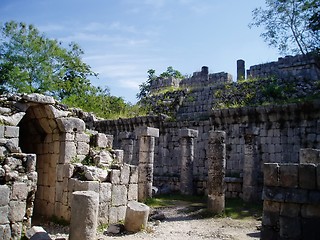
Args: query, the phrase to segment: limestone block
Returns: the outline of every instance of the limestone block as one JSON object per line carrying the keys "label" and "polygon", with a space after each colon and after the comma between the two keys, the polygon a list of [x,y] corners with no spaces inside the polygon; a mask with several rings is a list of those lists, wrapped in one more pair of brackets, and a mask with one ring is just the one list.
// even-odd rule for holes
{"label": "limestone block", "polygon": [[98,133],[93,135],[92,134],[90,142],[93,147],[106,148],[112,148],[113,142],[113,136],[111,135],[107,135],[102,133]]}
{"label": "limestone block", "polygon": [[75,138],[76,141],[81,142],[89,143],[90,141],[90,135],[86,133],[82,132],[84,133],[76,133]]}
{"label": "limestone block", "polygon": [[10,116],[6,116],[0,115],[0,122],[1,122],[9,126],[17,126],[21,120],[24,116],[25,114],[25,112],[19,112],[17,113],[16,113]]}
{"label": "limestone block", "polygon": [[93,191],[98,193],[99,191],[99,182],[97,181],[83,181],[70,179],[69,182],[70,185],[74,184],[73,189],[73,191]]}
{"label": "limestone block", "polygon": [[22,99],[27,101],[30,102],[34,102],[46,104],[54,104],[55,102],[54,98],[50,96],[46,96],[41,94],[36,93],[32,93],[30,94],[24,94],[22,95]]}
{"label": "limestone block", "polygon": [[281,203],[280,214],[281,216],[292,217],[299,217],[300,213],[300,204],[292,203]]}
{"label": "limestone block", "polygon": [[15,223],[11,223],[11,232],[12,238],[10,239],[21,239],[22,229],[22,223],[20,222],[13,222]]}
{"label": "limestone block", "polygon": [[9,212],[9,206],[4,206],[0,207],[0,224],[8,224],[10,222],[8,218]]}
{"label": "limestone block", "polygon": [[138,183],[138,167],[136,166],[130,165],[130,177],[129,182],[132,183]]}
{"label": "limestone block", "polygon": [[99,220],[98,218],[99,224],[104,224],[109,222],[109,202],[101,202],[100,200],[99,207]]}
{"label": "limestone block", "polygon": [[11,222],[22,222],[26,212],[26,202],[24,201],[10,201],[9,205],[10,209],[9,208],[9,213],[8,217]]}
{"label": "limestone block", "polygon": [[103,182],[104,183],[100,183],[99,198],[100,203],[103,202],[111,202],[112,189],[112,185],[111,183]]}
{"label": "limestone block", "polygon": [[317,181],[316,176],[316,168],[315,164],[300,164],[299,167],[299,185],[301,188],[308,189],[314,189],[318,186],[316,186]]}
{"label": "limestone block", "polygon": [[19,136],[19,127],[9,126],[5,126],[4,136],[7,138],[18,138]]}
{"label": "limestone block", "polygon": [[84,166],[84,174],[87,180],[92,181],[98,181],[102,182],[106,180],[109,174],[110,173],[106,170],[92,166]]}
{"label": "limestone block", "polygon": [[305,204],[301,206],[301,216],[304,218],[319,218],[320,216],[320,205],[318,204]]}
{"label": "limestone block", "polygon": [[128,201],[134,200],[137,201],[138,199],[138,184],[129,184],[128,189]]}
{"label": "limestone block", "polygon": [[112,195],[111,200],[112,206],[117,206],[126,205],[127,203],[127,189],[125,185],[113,185],[112,188]]}
{"label": "limestone block", "polygon": [[294,218],[284,217],[280,217],[279,221],[280,227],[280,237],[290,239],[300,239],[301,233],[301,227],[300,218]]}
{"label": "limestone block", "polygon": [[60,154],[59,163],[68,163],[77,156],[77,151],[76,146],[74,142],[61,142],[60,145],[60,149],[61,153]]}
{"label": "limestone block", "polygon": [[138,137],[146,136],[153,137],[159,137],[159,129],[150,127],[140,127],[135,129],[135,135]]}
{"label": "limestone block", "polygon": [[26,164],[27,164],[26,170],[28,173],[36,171],[36,161],[37,155],[35,154],[27,154],[26,160]]}
{"label": "limestone block", "polygon": [[11,199],[14,200],[26,200],[28,195],[28,187],[26,183],[20,182],[15,182],[12,187]]}
{"label": "limestone block", "polygon": [[112,184],[120,184],[120,177],[121,173],[120,170],[116,169],[112,169],[110,173],[110,180]]}
{"label": "limestone block", "polygon": [[122,184],[127,184],[129,183],[130,173],[130,166],[126,164],[125,163],[121,169],[120,180],[121,185]]}
{"label": "limestone block", "polygon": [[264,185],[269,186],[278,186],[279,184],[279,165],[276,163],[265,163],[264,166],[263,170],[264,178]]}
{"label": "limestone block", "polygon": [[0,138],[4,138],[5,126],[0,126]]}
{"label": "limestone block", "polygon": [[96,240],[96,232],[98,224],[99,197],[99,194],[92,191],[78,191],[73,193],[72,203],[71,204],[71,212],[70,231],[69,240]]}
{"label": "limestone block", "polygon": [[298,175],[299,165],[297,164],[279,164],[279,182],[282,187],[290,187],[294,188],[298,187]]}
{"label": "limestone block", "polygon": [[67,133],[61,133],[59,136],[59,141],[63,142],[68,141],[74,141],[75,139],[75,135],[74,133],[70,133],[66,132]]}
{"label": "limestone block", "polygon": [[87,155],[89,152],[89,144],[84,142],[78,142],[77,145],[77,154],[83,155]]}
{"label": "limestone block", "polygon": [[181,129],[179,132],[179,136],[182,138],[197,138],[198,136],[198,130],[183,128],[185,129]]}
{"label": "limestone block", "polygon": [[128,203],[126,212],[125,221],[125,229],[130,232],[137,232],[141,230],[143,228],[147,226],[147,223],[150,209],[147,205],[134,201],[132,201]]}
{"label": "limestone block", "polygon": [[113,150],[115,156],[114,161],[118,164],[123,164],[124,155],[124,151],[119,149],[115,149],[117,150]]}
{"label": "limestone block", "polygon": [[67,117],[72,114],[70,113],[72,112],[68,111],[58,110],[58,109],[51,105],[48,105],[44,106],[44,108],[48,117],[49,118],[53,119]]}
{"label": "limestone block", "polygon": [[70,132],[68,133],[76,132],[80,132],[80,133],[84,131],[85,129],[85,125],[84,121],[78,118],[71,117],[68,117],[64,118],[58,118],[57,121],[58,126],[61,132]]}
{"label": "limestone block", "polygon": [[42,227],[38,226],[33,226],[33,227],[29,229],[26,233],[26,237],[31,240],[51,240],[50,236],[48,234]]}
{"label": "limestone block", "polygon": [[125,219],[126,212],[127,206],[120,206],[117,208],[117,212],[118,216],[116,217],[118,217],[118,221],[124,221]]}
{"label": "limestone block", "polygon": [[119,207],[110,207],[109,210],[109,223],[117,223],[119,221],[118,218],[118,210],[117,208]]}
{"label": "limestone block", "polygon": [[300,163],[320,163],[320,150],[318,149],[313,149],[310,148],[306,149],[300,149],[299,159]]}
{"label": "limestone block", "polygon": [[9,203],[10,190],[8,186],[6,185],[0,185],[0,207],[8,205]]}
{"label": "limestone block", "polygon": [[6,240],[11,238],[11,229],[9,224],[5,224],[7,225],[0,225],[0,239]]}

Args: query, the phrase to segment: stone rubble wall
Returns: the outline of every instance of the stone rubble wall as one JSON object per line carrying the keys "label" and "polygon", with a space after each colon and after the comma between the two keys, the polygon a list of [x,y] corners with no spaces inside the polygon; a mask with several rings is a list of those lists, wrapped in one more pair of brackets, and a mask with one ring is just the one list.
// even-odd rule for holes
{"label": "stone rubble wall", "polygon": [[183,128],[198,130],[199,134],[195,141],[193,170],[194,178],[194,184],[197,193],[202,194],[206,191],[207,173],[207,164],[206,147],[210,130],[222,130],[226,132],[226,167],[227,197],[234,196],[242,196],[242,181],[244,169],[245,137],[248,132],[254,133],[256,137],[255,142],[257,151],[255,159],[258,159],[256,181],[261,193],[263,185],[262,167],[264,163],[276,162],[285,163],[299,163],[299,148],[320,148],[320,101],[315,101],[300,104],[274,105],[258,107],[247,107],[235,109],[214,110],[207,121],[167,121],[162,117],[144,117],[128,119],[97,121],[93,123],[95,130],[114,135],[114,145],[120,149],[127,148],[124,154],[130,160],[130,164],[137,163],[137,153],[138,143],[133,133],[135,128],[143,126],[149,126],[159,128],[160,136],[156,141],[154,165],[154,186],[161,186],[178,191],[180,178],[180,166],[179,159],[180,155],[179,130]]}
{"label": "stone rubble wall", "polygon": [[31,227],[31,219],[33,211],[35,195],[37,188],[36,156],[35,154],[26,154],[22,153],[18,145],[19,131],[19,127],[9,126],[0,126],[0,239],[20,239],[23,228]]}
{"label": "stone rubble wall", "polygon": [[251,66],[247,72],[247,77],[251,77],[255,78],[260,77],[265,77],[272,76],[279,77],[282,79],[286,79],[289,81],[293,79],[298,79],[319,80],[320,72],[319,67],[318,67],[315,59],[311,56],[305,57],[301,55],[295,56],[287,56],[283,58],[279,58],[277,62],[273,62]]}
{"label": "stone rubble wall", "polygon": [[264,165],[263,213],[261,239],[308,239],[312,240],[319,239],[320,229],[319,230],[320,222],[320,165],[312,163],[268,163]]}

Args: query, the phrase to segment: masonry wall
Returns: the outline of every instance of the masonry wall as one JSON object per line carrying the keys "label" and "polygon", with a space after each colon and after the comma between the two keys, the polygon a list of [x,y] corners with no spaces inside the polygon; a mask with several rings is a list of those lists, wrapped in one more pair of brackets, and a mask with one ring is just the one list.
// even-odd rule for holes
{"label": "masonry wall", "polygon": [[[245,135],[250,134],[255,135],[255,143],[257,146],[258,161],[257,166],[257,181],[261,193],[263,182],[262,167],[264,163],[276,162],[285,163],[298,163],[299,159],[299,152],[300,148],[320,148],[320,123],[319,119],[320,115],[320,101],[307,102],[309,103],[281,105],[281,106],[274,105],[259,107],[249,107],[234,109],[214,110],[207,121],[167,121],[161,117],[144,117],[140,118],[102,121],[98,121],[94,123],[94,127],[98,130],[115,136],[114,143],[116,147],[122,149],[124,142],[128,140],[121,139],[121,136],[131,136],[131,144],[135,150],[138,143],[132,133],[136,127],[143,126],[152,126],[160,129],[160,137],[156,141],[154,168],[154,183],[161,186],[166,186],[173,190],[178,190],[180,173],[179,154],[180,156],[178,130],[184,128],[191,128],[199,131],[199,135],[195,142],[195,153],[193,169],[194,175],[194,184],[196,191],[200,194],[204,193],[206,188],[207,174],[207,164],[206,149],[208,137],[208,132],[213,129],[226,131],[227,165],[226,177],[236,178],[229,181],[231,189],[239,189],[243,176],[245,141]],[[133,150],[130,162],[137,162],[137,153]],[[241,195],[241,192],[234,191],[228,195]]]}
{"label": "masonry wall", "polygon": [[311,163],[297,164],[272,163],[264,165],[263,213],[261,239],[308,239],[312,240],[319,239],[320,229],[320,165]]}

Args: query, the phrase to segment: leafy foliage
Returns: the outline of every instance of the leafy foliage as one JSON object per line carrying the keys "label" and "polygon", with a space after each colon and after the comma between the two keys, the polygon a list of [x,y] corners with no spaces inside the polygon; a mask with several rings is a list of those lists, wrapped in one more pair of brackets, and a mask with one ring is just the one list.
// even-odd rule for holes
{"label": "leafy foliage", "polygon": [[319,20],[319,12],[320,0],[266,0],[266,9],[258,8],[254,9],[252,13],[253,15],[253,20],[249,27],[255,26],[257,27],[264,26],[265,32],[260,35],[272,46],[277,47],[281,54],[289,52],[298,53],[305,55],[308,53],[314,52],[318,53],[320,47]]}

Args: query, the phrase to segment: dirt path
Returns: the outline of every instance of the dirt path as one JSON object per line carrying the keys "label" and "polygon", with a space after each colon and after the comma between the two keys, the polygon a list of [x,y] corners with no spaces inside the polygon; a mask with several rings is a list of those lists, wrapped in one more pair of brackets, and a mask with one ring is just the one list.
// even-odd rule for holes
{"label": "dirt path", "polygon": [[119,235],[114,236],[110,235],[106,236],[100,234],[99,239],[130,240],[152,239],[157,240],[169,240],[173,239],[178,240],[195,240],[197,239],[230,240],[260,239],[260,231],[256,228],[262,223],[252,218],[237,220],[229,218],[202,218],[203,208],[194,206],[190,207],[190,205],[180,202],[180,204],[160,210],[167,217],[161,222],[150,222],[147,228],[143,231],[135,234]]}

